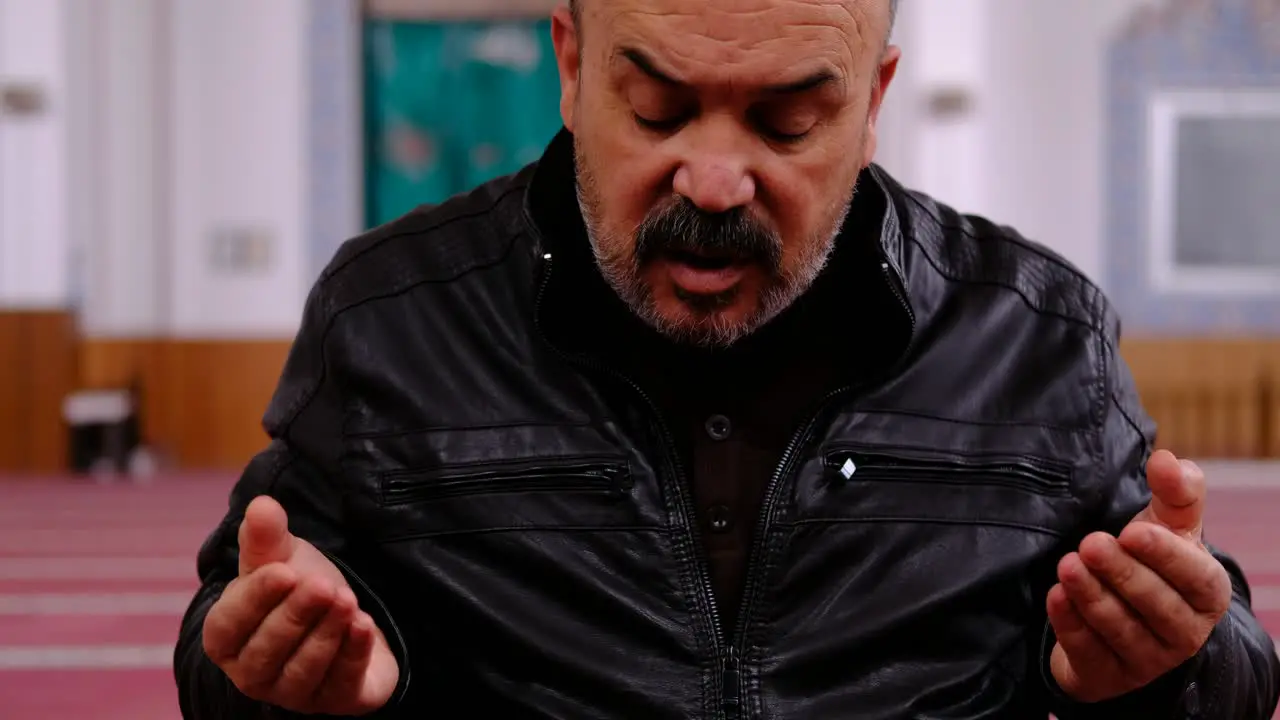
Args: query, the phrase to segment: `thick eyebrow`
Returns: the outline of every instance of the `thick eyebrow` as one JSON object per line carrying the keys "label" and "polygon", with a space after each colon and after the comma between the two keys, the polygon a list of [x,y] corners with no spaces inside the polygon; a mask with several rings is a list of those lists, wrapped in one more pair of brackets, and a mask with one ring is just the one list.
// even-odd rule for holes
{"label": "thick eyebrow", "polygon": [[[766,86],[761,90],[761,94],[775,96],[793,95],[807,93],[839,82],[840,78],[834,71],[825,68],[816,71],[799,80],[790,82]],[[623,58],[645,75],[662,84],[675,88],[684,88],[687,84],[660,69],[654,61],[640,49],[625,47],[618,51],[617,55]]]}
{"label": "thick eyebrow", "polygon": [[798,81],[768,86],[764,89],[764,93],[770,95],[790,95],[801,94],[820,89],[837,83],[839,79],[835,72],[827,69],[821,69]]}
{"label": "thick eyebrow", "polygon": [[618,51],[618,55],[630,62],[634,67],[657,82],[674,87],[682,87],[686,84],[658,69],[655,63],[641,50],[629,47],[624,47]]}

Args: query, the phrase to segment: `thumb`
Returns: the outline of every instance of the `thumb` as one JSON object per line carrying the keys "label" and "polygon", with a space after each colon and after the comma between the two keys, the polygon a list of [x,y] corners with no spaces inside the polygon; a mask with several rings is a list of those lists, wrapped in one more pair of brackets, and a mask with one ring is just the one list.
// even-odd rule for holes
{"label": "thumb", "polygon": [[287,513],[277,501],[267,496],[259,496],[248,505],[239,529],[239,570],[241,575],[273,562],[286,562],[293,556],[293,536],[288,532]]}
{"label": "thumb", "polygon": [[1180,460],[1168,451],[1161,450],[1152,455],[1147,464],[1147,481],[1152,493],[1150,510],[1156,521],[1179,534],[1199,541],[1206,490],[1204,474],[1196,464],[1188,460]]}

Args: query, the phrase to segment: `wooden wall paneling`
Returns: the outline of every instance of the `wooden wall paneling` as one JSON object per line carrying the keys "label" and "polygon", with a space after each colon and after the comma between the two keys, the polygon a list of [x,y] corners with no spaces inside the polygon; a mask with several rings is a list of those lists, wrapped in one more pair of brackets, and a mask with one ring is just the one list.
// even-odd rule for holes
{"label": "wooden wall paneling", "polygon": [[1158,423],[1158,444],[1177,453],[1200,458],[1255,458],[1280,456],[1276,440],[1275,416],[1280,406],[1265,388],[1275,375],[1275,358],[1280,357],[1280,339],[1252,338],[1227,339],[1209,338],[1175,338],[1171,339],[1133,339],[1123,343],[1122,351],[1132,370],[1145,406]]}
{"label": "wooden wall paneling", "polygon": [[185,397],[198,400],[172,411],[182,415],[183,437],[180,444],[183,462],[201,467],[240,468],[265,446],[267,440],[261,425],[261,420],[278,381],[290,344],[286,342],[243,341],[234,343],[216,342],[183,343],[174,347],[180,357],[175,366],[181,373],[181,382],[187,389]]}
{"label": "wooden wall paneling", "polygon": [[1262,454],[1266,457],[1280,458],[1280,340],[1268,345],[1264,352],[1263,410],[1260,414],[1259,424],[1262,428],[1264,445]]}
{"label": "wooden wall paneling", "polygon": [[26,400],[23,385],[26,375],[26,364],[23,350],[22,323],[18,314],[0,312],[0,471],[17,471],[24,463],[23,443]]}
{"label": "wooden wall paneling", "polygon": [[67,432],[61,416],[62,402],[74,383],[75,361],[74,320],[70,314],[62,311],[0,311],[0,471],[19,473],[51,473],[63,471],[67,465]]}
{"label": "wooden wall paneling", "polygon": [[144,439],[164,457],[183,468],[240,470],[267,442],[260,422],[279,377],[291,343],[285,340],[88,340],[82,350],[82,384],[94,387],[126,387],[136,379],[141,383]]}
{"label": "wooden wall paneling", "polygon": [[28,357],[26,372],[28,382],[28,406],[26,411],[27,439],[27,469],[35,473],[58,473],[66,470],[69,458],[69,436],[62,414],[62,403],[74,387],[76,339],[73,315],[65,312],[29,313],[25,319],[25,335]]}

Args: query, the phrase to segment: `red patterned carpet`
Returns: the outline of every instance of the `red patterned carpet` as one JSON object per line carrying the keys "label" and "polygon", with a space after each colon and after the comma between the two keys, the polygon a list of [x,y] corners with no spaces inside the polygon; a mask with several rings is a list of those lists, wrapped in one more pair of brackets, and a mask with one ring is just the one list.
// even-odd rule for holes
{"label": "red patterned carpet", "polygon": [[[170,668],[172,645],[179,619],[195,586],[194,553],[224,509],[230,477],[185,475],[161,478],[146,486],[100,485],[69,479],[0,478],[0,716],[7,720],[178,720]],[[1210,476],[1215,485],[1210,506],[1210,540],[1235,553],[1254,581],[1256,608],[1273,634],[1280,635],[1280,464],[1212,467]]]}

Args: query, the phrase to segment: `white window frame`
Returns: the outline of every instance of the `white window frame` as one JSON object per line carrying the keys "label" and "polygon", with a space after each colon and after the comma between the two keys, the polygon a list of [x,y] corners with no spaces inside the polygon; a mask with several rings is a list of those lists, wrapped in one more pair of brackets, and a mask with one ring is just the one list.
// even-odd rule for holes
{"label": "white window frame", "polygon": [[1154,290],[1163,293],[1239,297],[1280,296],[1280,267],[1268,268],[1247,267],[1206,269],[1179,265],[1176,260],[1175,243],[1177,164],[1176,150],[1178,122],[1185,118],[1273,118],[1280,121],[1280,90],[1195,90],[1161,91],[1154,94],[1148,105],[1148,186],[1150,194],[1148,208],[1149,276]]}

